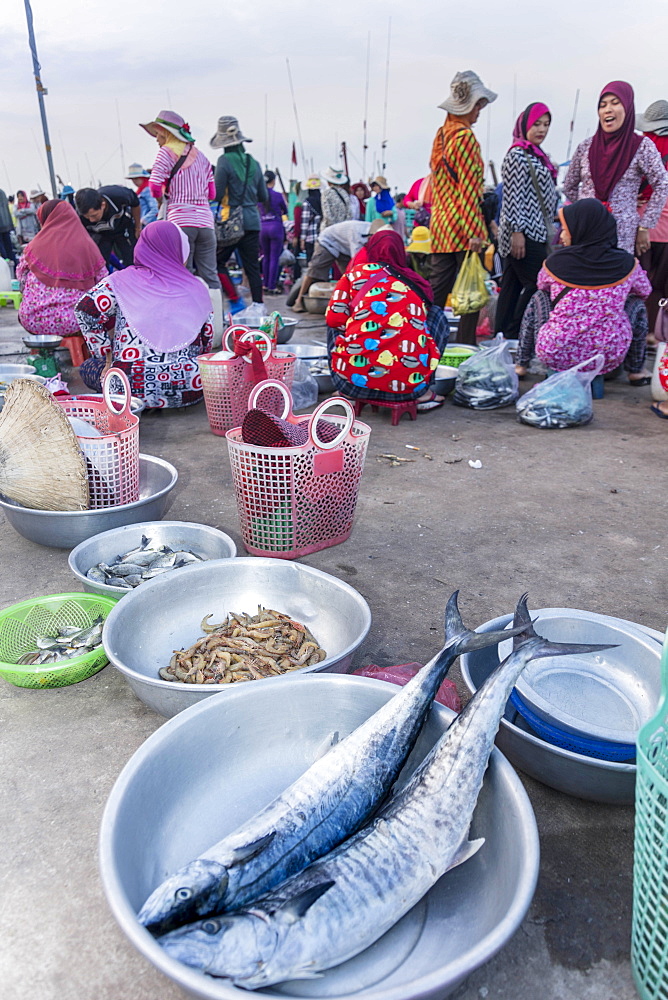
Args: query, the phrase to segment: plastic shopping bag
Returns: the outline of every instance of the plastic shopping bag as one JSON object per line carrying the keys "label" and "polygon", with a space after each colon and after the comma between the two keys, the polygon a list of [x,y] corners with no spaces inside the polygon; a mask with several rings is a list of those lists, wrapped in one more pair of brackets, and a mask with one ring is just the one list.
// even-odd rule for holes
{"label": "plastic shopping bag", "polygon": [[456,279],[451,295],[451,303],[454,313],[458,315],[463,315],[479,311],[485,304],[490,296],[485,283],[486,273],[477,254],[472,252],[468,251]]}
{"label": "plastic shopping bag", "polygon": [[508,405],[517,399],[519,392],[519,382],[514,367],[508,341],[499,333],[488,345],[474,354],[459,366],[455,391],[453,395],[453,402],[458,405],[475,409],[491,409]]}
{"label": "plastic shopping bag", "polygon": [[[372,663],[365,667],[356,669],[352,674],[377,679],[403,686],[409,682],[422,668],[421,664],[411,662],[411,663],[381,667]],[[462,707],[456,686],[450,679],[446,678],[440,686],[434,700],[458,713],[461,712]]]}
{"label": "plastic shopping bag", "polygon": [[[600,372],[604,363],[604,355],[598,354],[569,369],[555,374],[544,381],[537,384],[518,400],[516,407],[519,421],[542,428],[563,428],[587,424],[593,417],[591,382]],[[583,371],[589,366],[589,370]]]}
{"label": "plastic shopping bag", "polygon": [[310,373],[309,367],[304,361],[297,359],[293,371],[293,381],[291,389],[294,411],[306,409],[316,404],[318,400],[318,384]]}

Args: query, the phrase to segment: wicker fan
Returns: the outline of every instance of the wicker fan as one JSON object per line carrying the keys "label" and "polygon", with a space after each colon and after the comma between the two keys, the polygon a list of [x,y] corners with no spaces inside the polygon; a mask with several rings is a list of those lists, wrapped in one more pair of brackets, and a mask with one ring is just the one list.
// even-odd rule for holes
{"label": "wicker fan", "polygon": [[33,509],[61,511],[87,510],[89,503],[89,492],[85,461],[76,436],[64,412],[45,387],[36,382],[25,379],[15,379],[6,391],[4,408],[0,414],[0,490],[7,498]]}

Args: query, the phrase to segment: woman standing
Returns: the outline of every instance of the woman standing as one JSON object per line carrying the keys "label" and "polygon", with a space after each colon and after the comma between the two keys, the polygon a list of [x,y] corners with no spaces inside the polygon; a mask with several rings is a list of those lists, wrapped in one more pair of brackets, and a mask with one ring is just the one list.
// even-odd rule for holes
{"label": "woman standing", "polygon": [[605,358],[603,373],[610,372],[624,362],[632,385],[646,385],[651,381],[643,369],[647,320],[643,301],[652,290],[646,275],[632,254],[618,247],[615,219],[597,199],[584,199],[559,210],[562,247],[549,255],[538,276],[538,289],[524,315],[520,334],[516,369],[519,375],[524,375],[535,345],[535,353],[547,367],[560,372],[601,352]]}
{"label": "woman standing", "polygon": [[541,147],[547,135],[551,122],[551,113],[545,103],[533,102],[517,118],[513,133],[513,141],[502,163],[503,196],[498,237],[498,250],[503,262],[503,274],[495,321],[495,332],[501,331],[509,338],[517,338],[523,313],[535,291],[538,273],[550,249],[557,203],[556,181],[557,171]]}
{"label": "woman standing", "polygon": [[408,266],[403,242],[395,231],[384,230],[372,236],[359,258],[363,263],[353,262],[336,286],[326,312],[331,375],[336,389],[353,398],[395,402],[416,399],[419,411],[426,411],[443,406],[444,398],[436,395],[428,387],[448,338],[448,328],[441,310],[432,308],[431,285]]}
{"label": "woman standing", "polygon": [[210,141],[210,147],[224,150],[216,163],[215,174],[216,199],[222,204],[228,205],[230,210],[242,208],[243,234],[238,243],[218,247],[217,258],[218,271],[229,280],[226,263],[236,251],[247,276],[252,302],[263,303],[262,280],[259,260],[260,220],[257,204],[267,201],[268,193],[260,164],[245,151],[243,143],[253,141],[243,135],[238,120],[232,116],[221,116],[218,120],[217,131]]}
{"label": "woman standing", "polygon": [[329,167],[326,173],[322,175],[328,186],[321,194],[322,214],[321,231],[336,223],[352,219],[352,214],[349,196],[344,187],[348,182],[348,177],[342,170]]}
{"label": "woman standing", "polygon": [[67,201],[51,200],[39,206],[38,218],[42,228],[26,248],[19,261],[17,275],[22,287],[22,300],[19,310],[19,322],[29,334],[68,337],[81,334],[74,310],[83,292],[87,291],[107,275],[107,268],[97,246],[82,225],[75,209]]}
{"label": "woman standing", "polygon": [[195,148],[195,141],[189,130],[189,126],[181,116],[171,111],[161,111],[154,121],[140,125],[155,138],[160,148],[152,168],[149,180],[150,193],[159,201],[166,200],[166,219],[182,229],[189,241],[188,267],[203,280],[209,288],[221,291],[221,285],[216,266],[216,242],[213,219],[209,204],[215,197],[212,166],[203,153]]}
{"label": "woman standing", "polygon": [[321,226],[322,217],[321,193],[320,188],[321,184],[320,179],[317,175],[310,175],[306,182],[307,195],[302,205],[302,210],[300,228],[300,248],[305,252],[308,264],[311,259]]}
{"label": "woman standing", "polygon": [[[586,139],[577,147],[564,182],[564,195],[571,202],[586,198],[596,198],[606,206],[617,222],[618,246],[630,253],[642,254],[650,248],[649,230],[657,225],[668,195],[668,176],[658,150],[651,140],[635,133],[634,91],[631,85],[623,81],[613,81],[602,89],[598,104],[599,125],[594,136]],[[646,179],[653,189],[641,222],[638,211],[639,192]]]}
{"label": "woman standing", "polygon": [[285,241],[285,231],[283,221],[283,215],[287,215],[287,205],[283,195],[275,190],[276,174],[270,170],[265,170],[264,178],[268,191],[268,200],[258,204],[261,225],[260,238],[260,247],[263,257],[262,265],[263,273],[264,291],[270,294],[277,294],[276,286],[279,273],[279,261]]}
{"label": "woman standing", "polygon": [[[484,107],[498,96],[486,88],[475,72],[465,71],[456,74],[451,83],[451,95],[439,106],[447,112],[445,123],[437,132],[431,153],[432,207],[430,225],[432,244],[432,285],[435,304],[444,307],[467,251],[479,254],[487,237],[487,229],[481,208],[483,193],[484,166],[479,145],[472,128]],[[458,341],[475,345],[478,311],[462,316],[458,332]]]}
{"label": "woman standing", "polygon": [[21,245],[25,245],[36,235],[39,230],[39,225],[37,217],[37,210],[34,204],[28,199],[25,190],[18,190],[16,196],[17,239]]}
{"label": "woman standing", "polygon": [[[649,330],[653,331],[657,317],[659,300],[668,297],[668,201],[667,199],[657,225],[649,231],[650,249],[641,257],[641,263],[647,272],[653,291],[646,303],[648,312]],[[659,100],[649,105],[644,115],[637,115],[636,126],[656,147],[666,169],[668,170],[668,100]],[[643,209],[651,197],[652,191],[651,185],[641,188],[640,196]]]}
{"label": "woman standing", "polygon": [[129,379],[132,394],[143,399],[148,407],[159,409],[192,405],[202,400],[202,388],[197,359],[200,354],[210,351],[213,336],[211,302],[207,288],[185,266],[190,250],[188,238],[171,222],[155,221],[144,228],[135,249],[134,265],[108,276],[80,300],[76,307],[76,317],[92,356],[80,368],[81,377],[88,386],[98,392],[103,371],[112,365],[123,370]]}

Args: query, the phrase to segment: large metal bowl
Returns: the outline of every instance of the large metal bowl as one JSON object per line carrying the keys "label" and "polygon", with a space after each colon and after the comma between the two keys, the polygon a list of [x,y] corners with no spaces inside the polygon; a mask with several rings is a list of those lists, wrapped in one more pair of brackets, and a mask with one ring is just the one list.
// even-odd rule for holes
{"label": "large metal bowl", "polygon": [[[615,804],[630,804],[634,803],[636,768],[635,764],[606,761],[575,753],[546,742],[532,732],[509,701],[495,742],[513,764],[532,777],[549,786],[570,795],[587,800]],[[499,663],[498,646],[463,654],[460,659],[461,676],[472,695]],[[512,620],[512,615],[507,614],[485,623],[478,628],[479,633],[505,628]],[[660,634],[640,626],[634,626],[660,642],[663,638]],[[611,622],[619,622],[619,619],[610,618]]]}
{"label": "large metal bowl", "polygon": [[205,524],[177,521],[147,521],[111,529],[96,535],[82,542],[72,550],[68,559],[69,567],[85,591],[119,599],[133,592],[124,588],[95,583],[86,577],[88,570],[102,561],[110,563],[118,556],[140,545],[142,536],[148,537],[155,546],[167,545],[173,549],[187,549],[207,560],[236,557],[237,548],[232,538],[224,532]]}
{"label": "large metal bowl", "polygon": [[[532,612],[539,618],[541,635],[556,642],[614,643],[614,648],[587,655],[537,659],[531,662],[517,681],[516,690],[521,699],[538,718],[564,732],[591,739],[629,745],[635,744],[638,729],[654,716],[661,692],[661,650],[654,641],[634,626],[591,612],[574,609],[546,608]],[[504,658],[512,650],[512,639],[499,645],[499,657]]]}
{"label": "large metal bowl", "polygon": [[139,454],[140,499],[132,503],[91,510],[69,512],[34,510],[10,501],[0,493],[0,507],[15,530],[28,539],[41,545],[70,549],[92,536],[115,527],[147,520],[161,519],[168,507],[169,496],[178,479],[178,473],[174,466],[162,459],[152,456]]}
{"label": "large metal bowl", "polygon": [[279,346],[274,353],[285,355],[293,355],[299,359],[304,361],[327,358],[327,348],[325,344],[310,343],[306,344],[301,343],[299,344],[291,344],[283,349]]}
{"label": "large metal bowl", "polygon": [[[214,697],[167,722],[138,749],[120,775],[110,795],[101,823],[100,862],[103,885],[112,913],[135,948],[185,992],[202,1000],[247,1000],[251,994],[222,980],[208,977],[167,956],[153,937],[135,918],[144,900],[160,881],[262,808],[302,773],[320,754],[324,738],[333,731],[345,736],[391,699],[396,689],[384,682],[359,677],[312,674],[271,679],[256,685],[237,685],[227,697]],[[258,995],[282,997],[328,997],[337,1000],[399,1000],[441,998],[450,994],[462,980],[504,946],[519,926],[533,897],[539,866],[538,834],[531,805],[518,777],[503,756],[494,749],[474,814],[471,837],[485,837],[484,846],[471,860],[447,873],[403,919],[371,948],[316,980],[289,983],[260,990]],[[455,714],[434,703],[408,767],[413,769],[449,725]]]}
{"label": "large metal bowl", "polygon": [[[237,685],[194,684],[161,680],[158,670],[167,666],[174,650],[188,647],[202,636],[201,620],[212,612],[218,622],[231,611],[254,613],[259,605],[287,614],[308,627],[327,653],[327,658],[313,667],[304,667],[292,673],[323,671],[347,672],[353,655],[370,629],[371,615],[367,602],[357,591],[339,579],[305,564],[270,558],[243,557],[227,560],[217,560],[185,567],[176,574],[166,574],[140,586],[121,600],[106,622],[103,643],[112,664],[123,673],[134,692],[146,705],[167,718],[216,693],[229,694]],[[260,680],[243,683],[263,685],[266,681]]]}

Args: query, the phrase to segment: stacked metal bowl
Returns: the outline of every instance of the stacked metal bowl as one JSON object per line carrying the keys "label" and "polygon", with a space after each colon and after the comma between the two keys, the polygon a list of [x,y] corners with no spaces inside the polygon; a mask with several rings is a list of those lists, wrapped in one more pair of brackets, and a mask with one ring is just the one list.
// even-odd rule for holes
{"label": "stacked metal bowl", "polygon": [[[622,619],[574,609],[548,608],[533,612],[538,632],[554,642],[612,643],[616,647],[588,656],[549,658],[533,661],[521,677],[508,702],[497,741],[502,750],[521,769],[546,784],[573,795],[595,801],[625,803],[633,802],[635,779],[635,742],[638,729],[654,715],[661,691],[660,664],[662,634]],[[463,655],[461,672],[470,691],[474,692],[511,648],[511,640],[497,647]],[[485,632],[507,626],[513,616],[506,615],[481,625],[478,631]]]}

